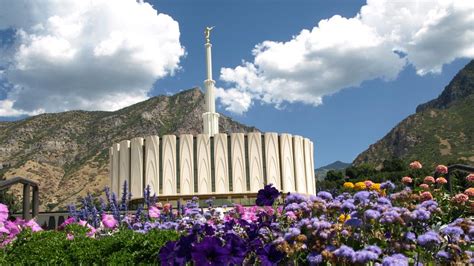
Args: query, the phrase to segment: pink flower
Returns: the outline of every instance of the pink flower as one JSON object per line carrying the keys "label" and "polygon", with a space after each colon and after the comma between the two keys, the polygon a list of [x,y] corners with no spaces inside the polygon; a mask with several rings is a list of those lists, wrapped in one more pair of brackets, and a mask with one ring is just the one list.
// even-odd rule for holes
{"label": "pink flower", "polygon": [[150,218],[154,218],[155,219],[160,217],[160,211],[157,207],[153,206],[152,205],[149,209],[149,216]]}
{"label": "pink flower", "polygon": [[246,211],[242,216],[241,218],[244,220],[254,222],[258,220],[258,218],[255,213],[255,212],[250,211]]}
{"label": "pink flower", "polygon": [[438,165],[436,168],[436,172],[440,173],[441,174],[447,174],[448,172],[448,168],[444,165]]}
{"label": "pink flower", "polygon": [[270,206],[265,206],[265,210],[267,214],[267,215],[272,216],[276,213],[275,212],[274,208],[273,208]]}
{"label": "pink flower", "polygon": [[9,213],[8,206],[4,204],[0,203],[0,222],[3,222],[7,220],[9,215]]}
{"label": "pink flower", "polygon": [[429,190],[429,185],[427,184],[420,184],[419,187],[424,190]]}
{"label": "pink flower", "polygon": [[84,227],[87,225],[87,221],[81,220],[77,223],[80,225]]}
{"label": "pink flower", "polygon": [[167,203],[163,205],[163,212],[165,213],[169,213],[171,209],[171,207],[172,207],[170,203]]}
{"label": "pink flower", "polygon": [[433,198],[432,194],[428,191],[424,191],[426,192],[422,192],[420,196],[422,201],[432,200]]}
{"label": "pink flower", "polygon": [[474,197],[474,187],[473,187],[466,189],[464,192],[464,194],[468,195],[470,197]]}
{"label": "pink flower", "polygon": [[9,234],[10,234],[10,231],[7,229],[2,221],[0,221],[0,233]]}
{"label": "pink flower", "polygon": [[69,240],[73,240],[74,239],[74,235],[69,233],[68,233],[66,237],[68,241]]}
{"label": "pink flower", "polygon": [[461,204],[469,200],[469,199],[468,195],[461,193],[458,194],[453,197],[453,201],[457,203]]}
{"label": "pink flower", "polygon": [[103,214],[102,218],[102,222],[106,228],[114,228],[118,223],[118,221],[112,216],[114,215],[104,214]]}
{"label": "pink flower", "polygon": [[442,185],[447,183],[448,182],[444,177],[440,177],[436,179],[436,183],[440,184]]}
{"label": "pink flower", "polygon": [[365,180],[367,181],[364,181],[364,183],[368,189],[369,188],[373,185],[373,182],[369,180]]}
{"label": "pink flower", "polygon": [[426,176],[424,179],[424,183],[429,184],[434,184],[435,182],[435,181],[434,177],[430,176]]}
{"label": "pink flower", "polygon": [[287,213],[286,211],[286,216],[291,220],[296,220],[297,218],[294,212],[292,211],[288,211]]}
{"label": "pink flower", "polygon": [[33,232],[36,232],[44,230],[37,224],[37,222],[33,219],[29,220],[26,224],[25,222],[25,226],[30,227]]}
{"label": "pink flower", "polygon": [[92,226],[88,225],[89,230],[86,234],[87,237],[92,238],[94,237],[97,230]]}
{"label": "pink flower", "polygon": [[412,183],[412,178],[408,176],[406,176],[402,178],[402,182],[405,184],[409,184]]}
{"label": "pink flower", "polygon": [[472,174],[469,174],[466,178],[467,181],[470,182],[474,182],[474,173],[470,173]]}
{"label": "pink flower", "polygon": [[10,237],[14,237],[15,236],[20,232],[20,228],[18,224],[14,222],[10,221],[5,221],[4,224],[5,228],[10,231]]}
{"label": "pink flower", "polygon": [[411,169],[420,169],[422,168],[422,164],[418,161],[414,161],[410,163],[409,166]]}
{"label": "pink flower", "polygon": [[236,209],[237,213],[242,214],[245,212],[245,207],[242,206],[244,205],[236,204],[235,205],[235,211]]}

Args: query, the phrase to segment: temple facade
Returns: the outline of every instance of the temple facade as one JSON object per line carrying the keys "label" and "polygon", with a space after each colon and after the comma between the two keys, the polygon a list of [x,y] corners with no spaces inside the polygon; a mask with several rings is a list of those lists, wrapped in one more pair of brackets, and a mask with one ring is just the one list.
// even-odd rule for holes
{"label": "temple facade", "polygon": [[143,198],[145,186],[149,185],[152,193],[162,197],[181,197],[198,196],[203,197],[218,196],[231,198],[235,196],[245,196],[255,194],[267,184],[272,184],[281,191],[308,194],[316,194],[314,167],[314,145],[308,138],[289,134],[263,133],[258,132],[225,134],[219,133],[219,115],[215,109],[215,83],[212,77],[212,59],[210,37],[211,28],[207,27],[205,33],[205,42],[207,76],[204,82],[205,90],[205,112],[203,116],[203,133],[196,136],[190,134],[138,137],[115,144],[110,148],[110,186],[112,191],[119,195],[123,183],[127,182],[133,199]]}

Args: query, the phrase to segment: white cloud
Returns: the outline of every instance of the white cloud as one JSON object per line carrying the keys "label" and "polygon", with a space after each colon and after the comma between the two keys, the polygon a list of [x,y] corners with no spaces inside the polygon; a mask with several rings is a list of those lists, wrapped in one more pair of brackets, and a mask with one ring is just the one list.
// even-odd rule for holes
{"label": "white cloud", "polygon": [[252,102],[251,95],[241,91],[235,89],[231,89],[225,90],[221,88],[216,88],[216,95],[220,100],[220,102],[224,105],[226,110],[238,114],[242,114],[249,109]]}
{"label": "white cloud", "polygon": [[[241,92],[251,99],[279,106],[285,102],[300,102],[316,106],[321,104],[323,96],[330,95],[348,87],[359,86],[363,81],[376,79],[391,80],[395,79],[400,71],[408,64],[413,64],[420,76],[429,73],[440,73],[443,65],[451,62],[457,58],[474,58],[474,1],[427,0],[409,1],[369,0],[354,18],[346,18],[336,15],[329,19],[322,20],[311,30],[304,29],[290,40],[286,42],[265,41],[257,45],[253,51],[254,58],[253,62],[246,62],[234,68],[222,68],[220,79],[228,83],[231,93],[219,92],[222,97],[221,102],[229,111],[236,110],[240,113],[245,112],[250,107],[251,103],[243,105],[238,103],[242,99],[235,97],[236,104],[229,95]],[[393,51],[398,51],[407,55],[402,58]]]}
{"label": "white cloud", "polygon": [[1,106],[8,106],[17,112],[0,110],[0,116],[42,111],[51,112],[76,109],[97,110],[115,110],[145,99],[154,82],[158,79],[173,74],[179,67],[179,61],[185,52],[179,41],[180,33],[178,23],[166,14],[158,13],[150,4],[134,0],[105,0],[83,1],[61,0],[19,0],[13,1],[0,0],[0,29],[13,28],[17,31],[14,49],[8,49],[9,53],[4,55],[3,60],[9,60],[3,76],[10,84],[6,99],[0,101]]}

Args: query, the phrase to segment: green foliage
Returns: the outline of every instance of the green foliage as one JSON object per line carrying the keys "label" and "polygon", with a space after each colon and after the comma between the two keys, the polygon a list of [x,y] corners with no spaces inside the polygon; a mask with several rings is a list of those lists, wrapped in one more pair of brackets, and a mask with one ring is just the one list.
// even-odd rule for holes
{"label": "green foliage", "polygon": [[[88,265],[93,264],[130,264],[145,263],[149,264],[157,262],[157,255],[161,247],[168,241],[176,240],[180,235],[175,231],[159,230],[152,230],[145,234],[140,233],[127,229],[123,229],[113,235],[107,236],[101,236],[97,238],[89,238],[85,236],[86,228],[78,225],[68,225],[67,231],[45,231],[33,233],[29,230],[25,230],[19,234],[17,239],[0,254],[0,264],[5,261],[14,264],[28,264],[33,262],[41,264],[62,264],[71,265],[84,264]],[[74,234],[74,240],[68,240],[67,238],[67,232]]]}
{"label": "green foliage", "polygon": [[326,180],[333,181],[343,180],[344,178],[344,173],[342,171],[334,170],[329,170],[326,175]]}

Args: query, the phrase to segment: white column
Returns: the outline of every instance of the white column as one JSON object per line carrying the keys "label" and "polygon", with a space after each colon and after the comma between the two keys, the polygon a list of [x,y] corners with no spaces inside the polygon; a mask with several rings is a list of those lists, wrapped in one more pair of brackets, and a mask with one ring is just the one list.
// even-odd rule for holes
{"label": "white column", "polygon": [[242,193],[247,191],[246,180],[245,152],[244,139],[244,133],[231,133],[231,147],[232,169],[232,175],[233,193]]}
{"label": "white column", "polygon": [[257,132],[247,133],[248,143],[248,157],[250,181],[250,186],[251,192],[257,192],[264,187],[263,165],[262,158],[262,142],[261,133]]}
{"label": "white column", "polygon": [[205,134],[199,134],[196,141],[197,149],[197,155],[198,183],[198,194],[208,194],[212,193],[211,173],[210,150],[210,140],[209,135]]}
{"label": "white column", "polygon": [[163,195],[175,195],[177,191],[176,178],[177,178],[176,173],[176,167],[178,167],[176,164],[176,135],[164,135],[162,138],[162,160],[163,182]]}
{"label": "white column", "polygon": [[264,137],[265,145],[265,152],[266,168],[267,184],[273,184],[273,186],[280,190],[281,189],[280,166],[279,150],[278,137],[278,133],[265,133]]}
{"label": "white column", "polygon": [[128,188],[128,191],[130,191],[130,141],[128,140],[124,140],[120,142],[120,152],[119,165],[120,163],[119,170],[119,196],[121,196],[123,191],[123,186],[126,180]]}
{"label": "white column", "polygon": [[227,134],[215,134],[214,137],[214,157],[215,179],[215,192],[219,194],[227,193],[229,190],[229,182],[228,169],[229,171],[228,162],[228,151],[227,138]]}
{"label": "white column", "polygon": [[156,193],[157,196],[159,193],[159,171],[160,167],[159,148],[159,137],[155,135],[151,136],[147,136],[145,139],[145,186],[150,185],[151,196]]}
{"label": "white column", "polygon": [[189,195],[194,193],[194,171],[193,148],[193,135],[189,134],[180,135],[179,142],[179,155],[180,160],[179,161],[180,165],[177,167],[180,167],[180,194]]}
{"label": "white column", "polygon": [[211,50],[212,44],[207,43],[205,44],[206,50],[206,58],[207,74],[207,78],[204,82],[205,88],[205,108],[206,112],[203,115],[203,130],[204,134],[209,134],[207,135],[213,136],[219,133],[219,114],[215,112],[215,89],[214,87],[215,83],[212,77],[212,54]]}
{"label": "white column", "polygon": [[144,187],[143,180],[143,138],[138,137],[131,140],[131,180],[130,187],[133,200],[134,199],[143,198]]}

